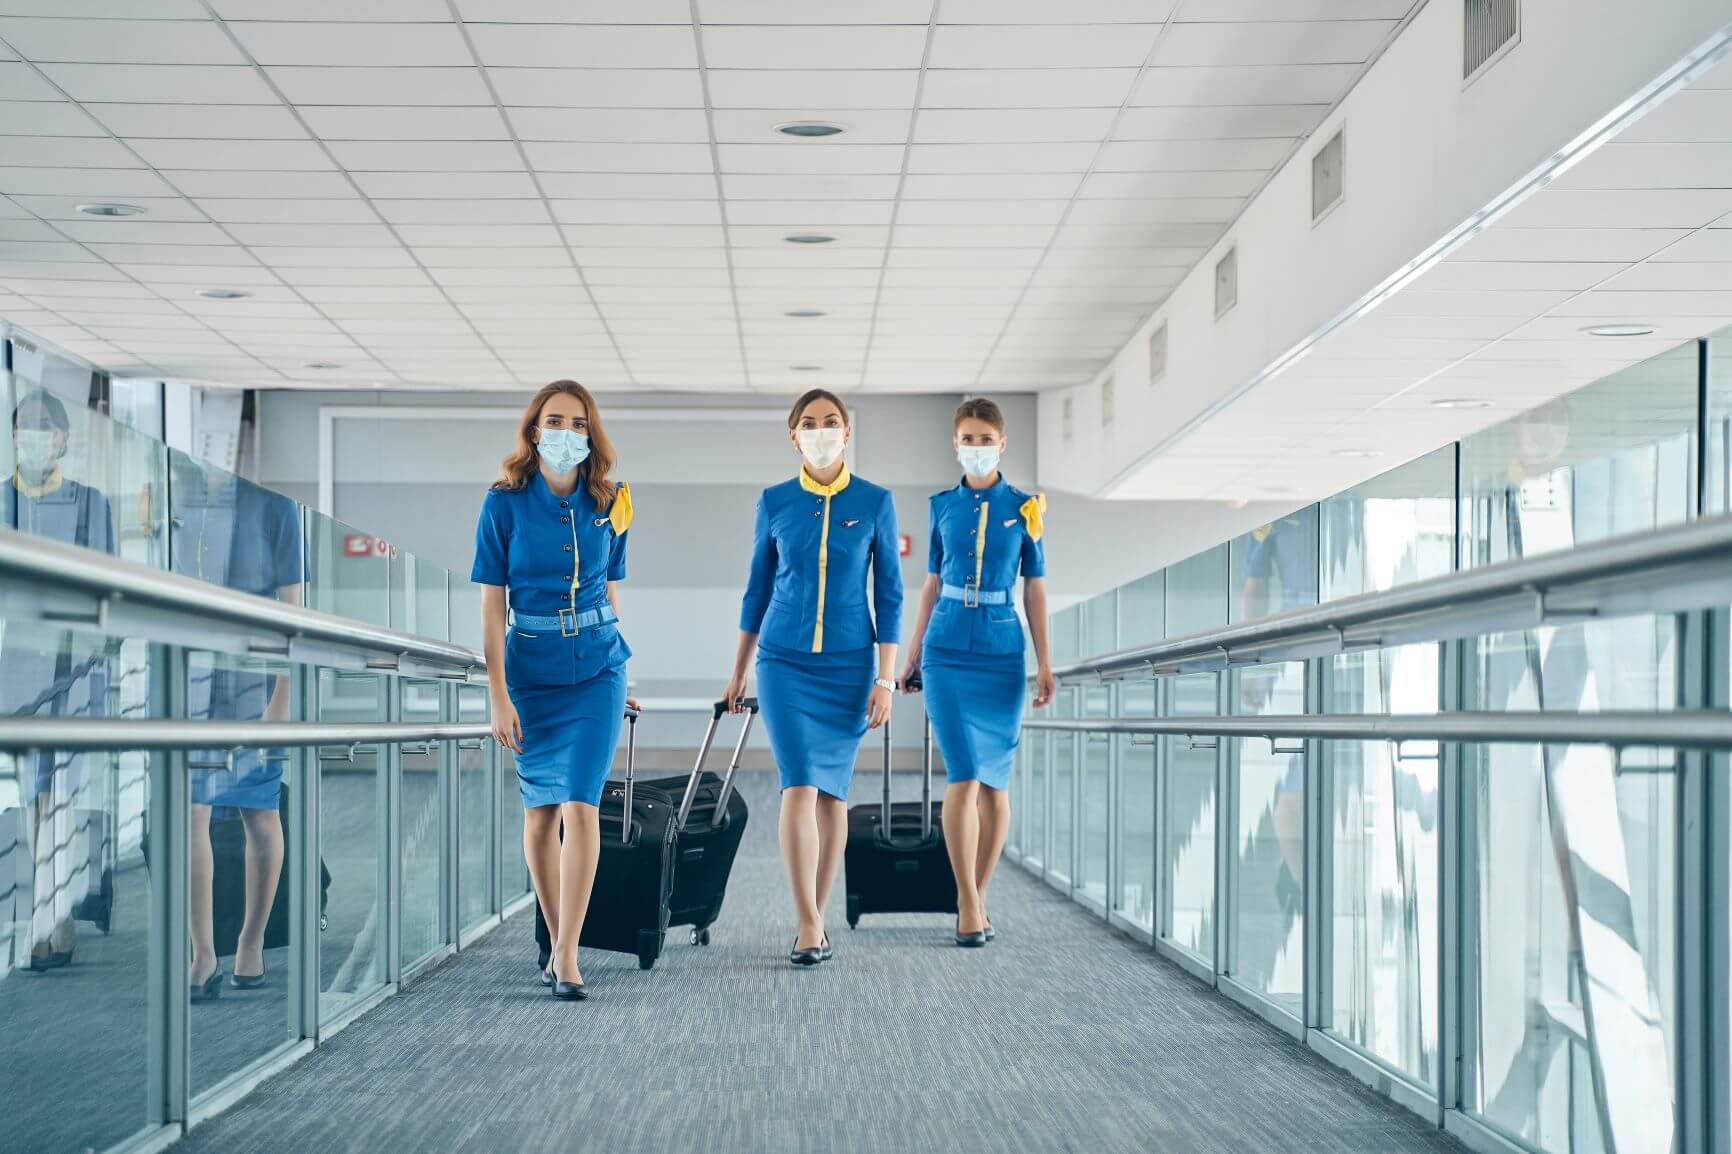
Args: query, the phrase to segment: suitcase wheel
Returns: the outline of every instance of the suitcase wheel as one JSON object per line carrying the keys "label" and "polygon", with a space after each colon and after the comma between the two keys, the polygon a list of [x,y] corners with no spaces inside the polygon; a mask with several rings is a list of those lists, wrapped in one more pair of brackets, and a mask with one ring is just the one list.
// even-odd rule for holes
{"label": "suitcase wheel", "polygon": [[663,940],[661,934],[653,931],[643,931],[639,933],[638,960],[640,970],[650,970],[654,965],[662,948]]}
{"label": "suitcase wheel", "polygon": [[861,915],[861,900],[859,895],[850,893],[846,897],[846,919],[850,930],[857,928]]}
{"label": "suitcase wheel", "polygon": [[690,943],[695,946],[708,946],[711,942],[711,932],[708,926],[700,928],[694,927],[690,933]]}

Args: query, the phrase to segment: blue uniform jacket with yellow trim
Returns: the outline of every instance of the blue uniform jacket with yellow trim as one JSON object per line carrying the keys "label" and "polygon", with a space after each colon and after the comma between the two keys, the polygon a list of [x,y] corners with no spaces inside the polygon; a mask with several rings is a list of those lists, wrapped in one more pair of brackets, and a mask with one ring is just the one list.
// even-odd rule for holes
{"label": "blue uniform jacket with yellow trim", "polygon": [[[472,582],[506,587],[508,604],[516,614],[552,617],[569,608],[582,613],[607,605],[606,582],[625,579],[627,538],[632,516],[630,491],[622,482],[609,510],[600,510],[583,482],[567,497],[554,496],[539,471],[519,490],[495,488],[487,493],[478,520]],[[506,674],[508,685],[523,687],[580,683],[631,655],[614,622],[581,627],[574,636],[562,636],[558,630],[530,630],[513,626],[507,629]]]}
{"label": "blue uniform jacket with yellow trim", "polygon": [[[903,595],[895,511],[890,490],[851,475],[846,468],[828,487],[817,483],[802,469],[799,477],[764,490],[757,505],[752,563],[739,621],[742,631],[759,634],[761,643],[784,649],[816,653],[858,650],[879,642],[898,642]],[[868,613],[866,584],[871,567],[872,613]]]}
{"label": "blue uniform jacket with yellow trim", "polygon": [[1045,503],[1043,495],[1032,495],[1006,483],[1002,477],[986,490],[971,489],[964,483],[931,496],[929,510],[930,531],[929,568],[947,586],[1005,593],[1003,603],[974,605],[941,596],[930,618],[923,644],[949,649],[989,654],[1022,652],[1024,641],[1022,627],[1011,595],[1018,577],[1044,577],[1045,571],[1043,536]]}

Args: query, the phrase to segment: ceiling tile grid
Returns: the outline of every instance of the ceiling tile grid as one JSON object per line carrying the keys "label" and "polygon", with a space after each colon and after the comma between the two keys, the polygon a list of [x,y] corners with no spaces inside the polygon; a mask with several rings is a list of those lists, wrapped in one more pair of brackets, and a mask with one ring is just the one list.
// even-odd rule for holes
{"label": "ceiling tile grid", "polygon": [[[646,388],[1037,389],[1087,381],[1224,230],[1388,41],[1412,0],[888,0],[870,5],[832,0],[332,0],[0,0],[0,300],[9,319],[111,370],[246,386],[414,385],[518,388],[554,373]],[[1649,203],[1640,227],[1585,258],[1566,248],[1520,274],[1535,292],[1570,291],[1595,270],[1732,210],[1708,199],[1689,205]],[[1725,110],[1712,95],[1632,143],[1659,157],[1685,153]],[[1568,218],[1597,233],[1596,215],[1656,191],[1641,184],[1588,190]],[[1692,292],[1714,305],[1711,273],[1612,282],[1606,293]],[[817,120],[844,129],[832,138],[789,137],[779,127]],[[144,210],[124,218],[93,217],[80,206],[114,203]],[[1438,293],[1467,291],[1470,273],[1439,277]],[[1724,172],[1724,157],[1696,154],[1694,172]]]}

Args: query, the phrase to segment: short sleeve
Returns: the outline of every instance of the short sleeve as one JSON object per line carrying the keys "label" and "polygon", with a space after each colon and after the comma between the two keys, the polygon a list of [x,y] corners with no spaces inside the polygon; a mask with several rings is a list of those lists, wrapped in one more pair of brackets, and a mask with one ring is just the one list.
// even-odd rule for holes
{"label": "short sleeve", "polygon": [[941,574],[943,561],[943,545],[940,518],[941,506],[936,496],[929,503],[929,558],[928,571],[933,574]]}
{"label": "short sleeve", "polygon": [[1041,578],[1045,576],[1044,531],[1045,527],[1046,505],[1044,494],[1036,494],[1025,501],[1018,511],[1024,521],[1024,530],[1021,554],[1020,573],[1023,578]]}
{"label": "short sleeve", "polygon": [[627,575],[627,567],[626,563],[630,521],[628,518],[626,532],[616,531],[610,542],[606,581],[623,581]]}
{"label": "short sleeve", "polygon": [[476,528],[475,552],[470,579],[474,583],[499,586],[507,585],[507,544],[509,537],[505,500],[500,491],[491,489],[484,500]]}
{"label": "short sleeve", "polygon": [[297,508],[291,500],[276,494],[270,494],[265,512],[265,529],[269,551],[271,580],[270,589],[277,590],[302,584],[307,580],[300,520]]}
{"label": "short sleeve", "polygon": [[1267,526],[1265,534],[1260,539],[1253,532],[1241,566],[1241,578],[1246,580],[1271,578],[1276,573],[1276,529]]}

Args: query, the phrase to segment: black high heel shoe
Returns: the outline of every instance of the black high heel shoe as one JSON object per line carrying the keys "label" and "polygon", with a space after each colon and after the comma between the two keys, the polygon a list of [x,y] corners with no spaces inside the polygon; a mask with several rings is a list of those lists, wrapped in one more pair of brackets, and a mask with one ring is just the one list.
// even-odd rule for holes
{"label": "black high heel shoe", "polygon": [[556,971],[550,968],[547,972],[551,979],[550,988],[552,996],[556,999],[577,1001],[582,1000],[587,1000],[588,996],[584,983],[580,982],[574,983],[565,981],[559,978]]}
{"label": "black high heel shoe", "polygon": [[960,920],[958,919],[954,939],[957,946],[967,948],[976,948],[983,947],[988,941],[987,932],[983,930],[966,933],[960,930]]}
{"label": "black high heel shoe", "polygon": [[542,985],[550,987],[553,985],[555,980],[552,972],[551,965],[542,969],[539,973],[539,979]]}
{"label": "black high heel shoe", "polygon": [[825,959],[822,947],[804,949],[798,948],[798,938],[795,944],[789,955],[789,960],[792,965],[803,967],[809,967],[818,965]]}
{"label": "black high heel shoe", "polygon": [[242,975],[237,972],[231,973],[229,979],[230,986],[237,990],[251,990],[264,987],[267,983],[267,971],[262,970],[258,975]]}
{"label": "black high heel shoe", "polygon": [[194,1003],[213,1001],[217,1000],[220,996],[224,974],[219,964],[203,983],[191,983],[189,993],[189,1000]]}
{"label": "black high heel shoe", "polygon": [[820,955],[820,962],[826,962],[833,959],[834,952],[827,934],[823,938],[819,947]]}

